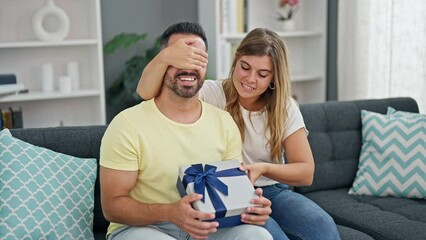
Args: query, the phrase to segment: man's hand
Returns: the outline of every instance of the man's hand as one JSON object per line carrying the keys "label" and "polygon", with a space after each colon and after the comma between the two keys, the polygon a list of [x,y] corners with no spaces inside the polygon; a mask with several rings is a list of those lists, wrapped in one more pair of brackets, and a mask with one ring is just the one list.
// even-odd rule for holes
{"label": "man's hand", "polygon": [[207,239],[209,233],[213,233],[217,231],[218,223],[216,222],[204,222],[200,220],[205,220],[214,219],[215,215],[212,213],[205,213],[197,211],[192,208],[191,203],[192,203],[201,199],[203,195],[197,194],[192,194],[184,197],[173,205],[171,208],[170,217],[170,222],[172,222],[189,234],[192,238],[199,239]]}
{"label": "man's hand", "polygon": [[272,212],[271,207],[271,201],[268,199],[262,196],[263,190],[260,188],[256,188],[256,194],[260,197],[258,198],[254,199],[250,202],[257,205],[259,205],[259,207],[248,207],[246,211],[246,212],[241,215],[241,221],[248,224],[252,224],[256,225],[263,226],[271,213]]}
{"label": "man's hand", "polygon": [[206,68],[208,55],[205,51],[197,47],[193,47],[192,45],[201,40],[192,38],[185,38],[178,40],[173,44],[161,51],[162,57],[162,61],[166,63],[170,66],[180,69],[191,70],[199,70],[203,68]]}

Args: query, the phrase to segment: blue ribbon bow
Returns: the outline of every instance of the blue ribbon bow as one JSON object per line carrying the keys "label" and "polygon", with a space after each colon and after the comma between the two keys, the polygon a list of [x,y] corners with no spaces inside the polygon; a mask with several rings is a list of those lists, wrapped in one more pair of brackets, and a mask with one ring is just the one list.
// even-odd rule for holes
{"label": "blue ribbon bow", "polygon": [[194,182],[194,191],[199,194],[203,196],[201,200],[204,204],[205,200],[205,189],[207,189],[210,199],[216,211],[216,218],[220,218],[225,217],[227,209],[215,189],[227,196],[228,194],[228,186],[218,179],[218,177],[227,177],[245,175],[245,173],[238,168],[233,168],[220,171],[216,172],[217,167],[210,165],[206,164],[203,171],[203,164],[195,164],[190,167],[186,169],[184,178],[183,179],[183,184],[185,189],[189,183]]}

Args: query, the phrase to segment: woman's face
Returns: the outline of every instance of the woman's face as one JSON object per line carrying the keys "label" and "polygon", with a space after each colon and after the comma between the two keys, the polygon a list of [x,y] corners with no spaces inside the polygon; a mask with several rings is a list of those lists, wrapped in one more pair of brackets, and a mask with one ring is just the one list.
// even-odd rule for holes
{"label": "woman's face", "polygon": [[266,91],[268,87],[274,76],[273,64],[269,56],[250,56],[246,55],[241,57],[237,62],[234,70],[233,79],[233,83],[239,95],[239,100],[247,102],[248,101],[252,103],[259,99],[260,95]]}

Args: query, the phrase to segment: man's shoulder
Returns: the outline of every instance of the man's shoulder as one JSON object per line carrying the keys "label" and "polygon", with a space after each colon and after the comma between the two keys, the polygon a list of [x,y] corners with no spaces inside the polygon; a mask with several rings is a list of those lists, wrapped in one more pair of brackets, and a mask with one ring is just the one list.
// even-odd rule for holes
{"label": "man's shoulder", "polygon": [[146,116],[149,112],[153,111],[151,109],[152,107],[150,103],[151,100],[147,101],[144,101],[131,107],[125,109],[120,112],[113,118],[112,122],[117,121],[127,121],[140,120],[141,116]]}
{"label": "man's shoulder", "polygon": [[142,111],[146,111],[150,110],[151,107],[152,109],[151,101],[153,101],[152,98],[151,100],[143,101],[142,102],[135,105],[127,108],[121,111],[118,115],[127,115],[136,114]]}

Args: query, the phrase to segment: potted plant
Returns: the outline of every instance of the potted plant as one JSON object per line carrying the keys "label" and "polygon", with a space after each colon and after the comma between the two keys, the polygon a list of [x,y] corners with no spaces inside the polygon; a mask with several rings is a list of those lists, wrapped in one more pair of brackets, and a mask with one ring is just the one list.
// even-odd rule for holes
{"label": "potted plant", "polygon": [[[118,78],[113,82],[111,86],[107,89],[106,94],[108,103],[125,108],[130,107],[138,103],[142,100],[136,92],[136,88],[141,74],[146,65],[155,57],[159,51],[159,39],[157,39],[154,45],[143,53],[138,53],[125,62],[125,68]],[[147,37],[147,33],[140,34],[134,33],[121,33],[116,36],[105,44],[104,49],[105,54],[108,55],[112,54],[118,50],[127,48],[136,44]]]}
{"label": "potted plant", "polygon": [[284,31],[290,31],[295,29],[295,24],[293,18],[296,11],[298,7],[299,1],[300,0],[280,0],[279,3],[278,20],[282,23],[282,27]]}

